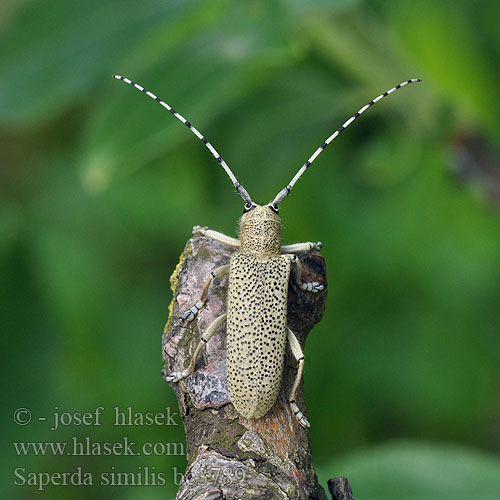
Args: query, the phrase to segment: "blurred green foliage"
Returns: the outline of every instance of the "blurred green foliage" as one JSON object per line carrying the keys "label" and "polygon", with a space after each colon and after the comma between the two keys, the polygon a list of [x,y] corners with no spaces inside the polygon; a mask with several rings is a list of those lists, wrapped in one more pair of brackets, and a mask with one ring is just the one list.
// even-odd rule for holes
{"label": "blurred green foliage", "polygon": [[[61,441],[90,435],[97,441],[121,441],[125,430],[109,425],[51,430],[36,418],[56,411],[90,411],[103,405],[110,416],[114,405],[146,412],[178,407],[172,392],[161,379],[160,337],[171,297],[168,280],[194,224],[202,224],[233,235],[242,206],[224,173],[200,142],[157,104],[110,77],[112,73],[124,74],[157,93],[207,135],[257,202],[266,202],[282,188],[319,144],[364,103],[404,79],[421,76],[423,83],[403,89],[370,110],[320,156],[282,206],[285,242],[322,239],[329,272],[327,315],[311,334],[306,347],[305,392],[311,424],[311,442],[321,481],[343,474],[350,478],[356,499],[498,498],[500,437],[500,229],[498,208],[500,201],[500,95],[497,90],[500,68],[499,4],[487,1],[374,0],[242,2],[216,1],[10,0],[0,16],[0,130],[1,160],[0,263],[2,274],[2,422],[8,438],[0,459],[10,498],[109,498],[170,499],[176,491],[171,470],[186,467],[183,456],[90,457],[16,456],[11,441]],[[167,472],[166,487],[50,487],[40,494],[34,487],[14,486],[13,470],[72,471],[78,466],[91,471],[136,471],[145,466]],[[180,427],[141,426],[127,429],[126,435],[136,442],[183,442],[184,436]],[[11,417],[17,407],[29,407],[35,419],[29,426],[15,426]],[[380,446],[391,439],[405,442]]]}

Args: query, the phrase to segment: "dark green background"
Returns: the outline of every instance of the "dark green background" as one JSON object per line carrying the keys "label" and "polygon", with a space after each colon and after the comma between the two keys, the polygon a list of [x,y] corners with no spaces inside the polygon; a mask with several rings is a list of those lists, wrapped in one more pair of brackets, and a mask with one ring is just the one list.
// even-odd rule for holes
{"label": "dark green background", "polygon": [[[5,439],[1,455],[5,498],[79,498],[161,499],[174,497],[172,467],[184,470],[184,457],[85,457],[16,455],[12,441],[63,441],[90,436],[96,441],[183,442],[183,426],[119,428],[110,423],[114,405],[145,412],[177,407],[172,390],[161,380],[161,335],[171,297],[169,278],[194,224],[202,224],[234,236],[243,205],[222,169],[195,137],[165,110],[129,86],[111,79],[112,72],[130,77],[165,99],[211,140],[257,203],[270,201],[326,137],[366,102],[405,79],[419,76],[425,81],[400,90],[368,111],[320,156],[281,207],[285,243],[322,239],[328,268],[329,288],[326,316],[310,335],[306,348],[305,389],[313,451],[320,480],[347,474],[357,499],[500,499],[500,166],[500,93],[500,4],[489,1],[307,1],[81,0],[9,1],[3,3],[0,15],[0,131],[1,159],[0,262],[2,273],[2,428]],[[111,470],[136,472],[145,466],[166,472],[166,487],[51,487],[40,493],[35,487],[14,486],[14,471],[73,471],[79,466],[96,474]],[[105,406],[104,424],[99,427],[68,427],[53,432],[37,418],[59,411],[91,411]],[[12,413],[23,406],[34,414],[31,425],[15,426]]]}

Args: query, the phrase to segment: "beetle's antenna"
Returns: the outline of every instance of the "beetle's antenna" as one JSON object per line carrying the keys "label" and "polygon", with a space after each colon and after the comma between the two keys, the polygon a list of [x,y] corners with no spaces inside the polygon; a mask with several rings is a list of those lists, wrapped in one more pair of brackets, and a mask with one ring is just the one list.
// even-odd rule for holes
{"label": "beetle's antenna", "polygon": [[156,101],[170,112],[183,123],[202,141],[226,172],[240,196],[241,196],[246,203],[253,203],[248,193],[242,185],[238,181],[227,164],[207,139],[188,121],[184,117],[178,113],[166,103],[157,97],[157,96],[146,89],[127,78],[119,75],[113,75],[113,78],[120,80],[134,87]]}
{"label": "beetle's antenna", "polygon": [[380,95],[361,108],[359,111],[352,116],[339,128],[329,137],[321,145],[301,168],[286,187],[281,191],[280,191],[271,204],[276,207],[290,192],[297,181],[322,151],[344,130],[357,118],[365,111],[374,104],[391,93],[409,84],[423,81],[420,79],[410,79],[403,82]]}

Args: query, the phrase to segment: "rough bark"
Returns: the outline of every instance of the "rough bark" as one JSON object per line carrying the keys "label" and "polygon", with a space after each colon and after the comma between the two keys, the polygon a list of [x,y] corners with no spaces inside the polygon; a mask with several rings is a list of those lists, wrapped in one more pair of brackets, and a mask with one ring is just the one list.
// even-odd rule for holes
{"label": "rough bark", "polygon": [[[214,499],[309,499],[326,500],[326,494],[318,483],[312,460],[308,432],[301,427],[291,412],[288,397],[296,372],[296,367],[290,352],[287,352],[281,391],[272,409],[261,419],[245,419],[238,414],[230,403],[226,377],[226,338],[224,325],[206,345],[199,357],[194,374],[179,382],[171,384],[177,396],[187,438],[187,468],[175,500]],[[188,242],[171,279],[173,295],[169,318],[163,336],[164,377],[170,373],[187,367],[200,337],[199,332],[205,330],[212,321],[226,310],[228,278],[224,277],[211,284],[207,303],[192,323],[183,322],[179,316],[197,302],[211,270],[227,263],[235,249],[199,235],[194,235]],[[288,324],[303,346],[309,330],[321,319],[324,312],[326,296],[326,270],[323,257],[317,252],[308,252],[299,255],[304,267],[305,281],[318,281],[325,284],[325,291],[315,294],[297,288],[292,274],[289,290]],[[300,408],[305,412],[302,386],[297,399]]]}
{"label": "rough bark", "polygon": [[329,490],[332,495],[332,500],[353,500],[353,496],[352,492],[351,487],[346,477],[341,477],[328,480],[328,486]]}

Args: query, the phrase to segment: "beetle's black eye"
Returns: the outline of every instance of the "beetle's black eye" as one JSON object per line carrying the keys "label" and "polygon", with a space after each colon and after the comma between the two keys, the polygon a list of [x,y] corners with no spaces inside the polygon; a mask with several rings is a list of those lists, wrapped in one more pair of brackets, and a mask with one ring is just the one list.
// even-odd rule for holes
{"label": "beetle's black eye", "polygon": [[246,213],[254,209],[256,205],[250,202],[249,202],[245,203],[243,214],[244,213]]}
{"label": "beetle's black eye", "polygon": [[279,213],[279,208],[277,204],[270,204],[269,207],[272,210],[277,214]]}

